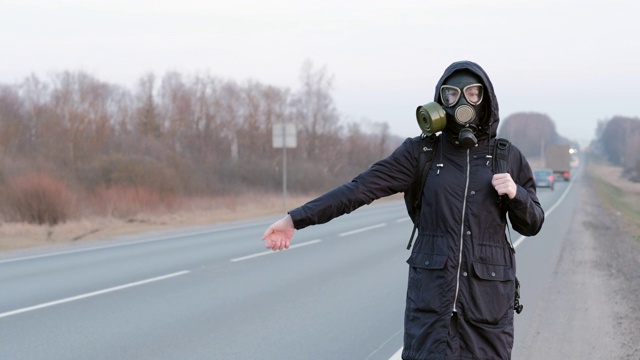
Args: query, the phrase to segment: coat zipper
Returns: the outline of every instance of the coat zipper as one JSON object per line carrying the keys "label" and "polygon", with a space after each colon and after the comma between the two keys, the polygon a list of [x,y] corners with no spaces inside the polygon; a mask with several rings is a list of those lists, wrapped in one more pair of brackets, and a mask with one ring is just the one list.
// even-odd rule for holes
{"label": "coat zipper", "polygon": [[453,305],[453,312],[457,312],[456,305],[459,292],[460,284],[460,277],[462,258],[463,245],[464,235],[464,230],[466,206],[468,189],[469,184],[470,166],[470,161],[469,157],[470,153],[468,148],[467,150],[466,167],[466,181],[464,195],[462,211],[461,218],[461,222],[459,255],[457,271],[456,282],[456,288],[454,300]]}

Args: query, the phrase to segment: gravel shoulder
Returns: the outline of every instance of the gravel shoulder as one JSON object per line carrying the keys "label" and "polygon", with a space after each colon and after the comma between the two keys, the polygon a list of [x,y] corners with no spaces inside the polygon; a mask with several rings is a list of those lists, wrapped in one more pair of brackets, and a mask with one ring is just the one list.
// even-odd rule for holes
{"label": "gravel shoulder", "polygon": [[553,281],[549,282],[542,298],[542,304],[534,316],[534,328],[524,347],[524,359],[640,359],[640,271],[640,242],[636,240],[633,230],[624,227],[622,218],[600,206],[595,197],[590,182],[586,179],[581,187],[579,202],[571,224],[570,236],[566,238],[554,273]]}

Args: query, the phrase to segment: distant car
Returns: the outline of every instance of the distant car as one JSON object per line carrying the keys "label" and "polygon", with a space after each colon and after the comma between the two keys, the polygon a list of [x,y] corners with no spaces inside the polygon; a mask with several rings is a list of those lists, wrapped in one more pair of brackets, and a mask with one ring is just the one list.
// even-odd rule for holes
{"label": "distant car", "polygon": [[554,173],[552,169],[537,169],[533,172],[535,183],[537,188],[541,188],[545,187],[554,190],[555,182],[555,178]]}

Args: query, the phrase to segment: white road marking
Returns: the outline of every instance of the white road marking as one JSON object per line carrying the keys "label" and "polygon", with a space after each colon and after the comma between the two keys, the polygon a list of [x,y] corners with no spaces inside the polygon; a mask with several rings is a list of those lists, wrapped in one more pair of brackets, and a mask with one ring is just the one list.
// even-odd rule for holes
{"label": "white road marking", "polygon": [[[120,247],[131,246],[161,241],[170,240],[195,236],[214,234],[214,233],[236,229],[249,227],[255,225],[246,225],[242,224],[242,225],[200,231],[194,232],[188,232],[180,234],[166,235],[143,240],[134,240],[121,243],[104,245],[71,250],[66,250],[50,253],[23,256],[16,258],[1,259],[0,264],[14,262],[44,258],[56,256],[72,254]],[[266,221],[265,224],[269,224]]]}
{"label": "white road marking", "polygon": [[[230,259],[231,262],[236,262],[253,258],[261,256],[273,254],[278,253],[278,251],[268,250],[266,251],[249,255],[241,257]],[[290,246],[289,249],[291,249],[308,245],[310,245],[321,242],[323,240],[319,239],[318,239]]]}
{"label": "white road marking", "polygon": [[378,228],[386,226],[386,223],[382,223],[380,224],[371,226],[354,230],[346,232],[339,234],[340,237],[346,236],[362,232]]}
{"label": "white road marking", "polygon": [[402,346],[389,360],[401,360],[401,356],[403,348]]}
{"label": "white road marking", "polygon": [[[388,343],[394,339],[397,336],[401,334],[402,334],[403,330],[401,328],[399,331],[394,334],[388,339],[384,342],[375,350],[367,356],[368,357],[364,360],[367,360],[371,358],[381,349]],[[393,355],[395,356],[397,355],[399,360],[401,354],[401,350],[403,349],[400,349],[400,351]]]}
{"label": "white road marking", "polygon": [[7,317],[18,314],[36,310],[61,304],[83,299],[128,288],[145,284],[183,275],[190,273],[190,271],[179,271],[179,272],[131,283],[106,289],[71,297],[38,305],[33,306],[2,313],[0,313],[0,318]]}

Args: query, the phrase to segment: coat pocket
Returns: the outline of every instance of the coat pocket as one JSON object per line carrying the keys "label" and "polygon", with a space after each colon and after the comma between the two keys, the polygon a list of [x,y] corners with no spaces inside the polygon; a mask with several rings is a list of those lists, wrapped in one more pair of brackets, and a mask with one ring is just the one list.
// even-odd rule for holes
{"label": "coat pocket", "polygon": [[427,269],[443,269],[447,259],[447,255],[437,254],[433,254],[414,252],[406,262],[413,267]]}
{"label": "coat pocket", "polygon": [[413,252],[407,262],[410,266],[409,271],[407,298],[407,308],[408,312],[417,311],[422,312],[426,311],[430,312],[439,311],[442,307],[444,302],[442,298],[443,294],[443,290],[446,283],[446,272],[445,267],[447,255]]}
{"label": "coat pocket", "polygon": [[474,276],[470,279],[469,284],[468,302],[466,308],[467,315],[471,320],[482,323],[493,324],[498,324],[513,308],[515,285],[515,272],[514,268],[500,265],[481,263],[483,262],[473,262],[473,270]]}

